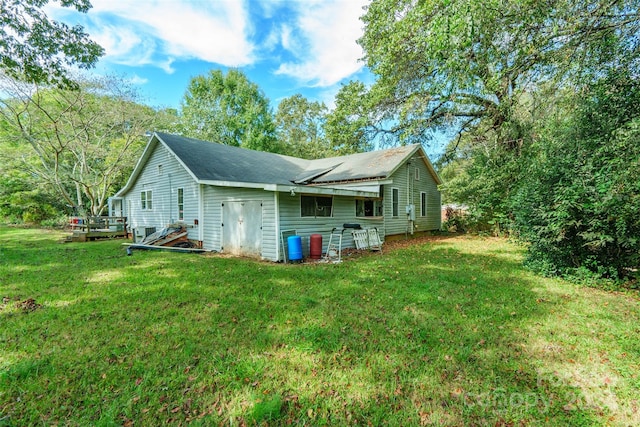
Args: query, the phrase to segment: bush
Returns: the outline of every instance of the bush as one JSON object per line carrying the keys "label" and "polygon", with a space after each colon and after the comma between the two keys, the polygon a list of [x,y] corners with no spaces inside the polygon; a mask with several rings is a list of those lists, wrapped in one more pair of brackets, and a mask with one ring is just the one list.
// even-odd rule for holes
{"label": "bush", "polygon": [[[530,243],[526,264],[534,270],[549,275],[568,275],[581,278],[594,277],[616,280],[628,278],[638,273],[632,269],[640,264],[640,138],[640,83],[622,76],[616,76],[591,88],[574,117],[564,123],[557,123],[537,145],[537,149],[520,181],[519,189],[512,198],[512,210],[514,214],[514,226],[520,238]],[[629,102],[628,97],[636,97],[636,102]]]}
{"label": "bush", "polygon": [[451,206],[447,206],[445,209],[445,220],[442,225],[442,228],[450,232],[466,233],[469,227],[469,220],[467,217],[467,213],[466,209],[457,208],[457,209]]}
{"label": "bush", "polygon": [[63,228],[67,226],[69,220],[68,216],[64,215],[65,216],[58,216],[49,218],[42,221],[41,221],[40,225],[44,227],[51,228]]}
{"label": "bush", "polygon": [[59,217],[64,214],[64,205],[59,198],[45,188],[37,185],[32,176],[22,170],[14,169],[7,171],[5,177],[0,182],[0,216],[6,223],[27,224],[39,224],[44,221]]}

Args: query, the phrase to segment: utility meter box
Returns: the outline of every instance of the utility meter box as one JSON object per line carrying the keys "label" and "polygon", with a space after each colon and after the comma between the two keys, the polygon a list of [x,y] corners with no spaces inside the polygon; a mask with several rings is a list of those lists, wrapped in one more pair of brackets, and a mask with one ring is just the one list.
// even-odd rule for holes
{"label": "utility meter box", "polygon": [[407,219],[413,221],[415,221],[415,205],[411,204],[410,205],[406,205],[406,209]]}

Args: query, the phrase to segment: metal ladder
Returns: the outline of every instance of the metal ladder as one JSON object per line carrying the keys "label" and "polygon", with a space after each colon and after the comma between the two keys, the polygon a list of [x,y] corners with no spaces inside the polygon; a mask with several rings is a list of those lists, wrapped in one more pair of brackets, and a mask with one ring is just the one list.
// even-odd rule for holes
{"label": "metal ladder", "polygon": [[331,232],[326,251],[324,259],[327,261],[332,261],[335,263],[341,263],[342,236],[342,232],[336,234],[336,228],[333,228]]}

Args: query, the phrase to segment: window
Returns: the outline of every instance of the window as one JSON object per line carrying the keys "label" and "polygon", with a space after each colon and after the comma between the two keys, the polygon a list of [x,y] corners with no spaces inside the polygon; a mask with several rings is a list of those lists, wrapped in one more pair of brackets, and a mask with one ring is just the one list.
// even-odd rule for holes
{"label": "window", "polygon": [[392,216],[396,217],[399,216],[399,189],[397,188],[392,188]]}
{"label": "window", "polygon": [[415,170],[415,180],[420,180],[420,169],[416,167]]}
{"label": "window", "polygon": [[152,190],[146,190],[141,192],[141,209],[144,210],[151,210],[152,208]]}
{"label": "window", "polygon": [[420,207],[421,211],[420,212],[420,216],[424,217],[427,216],[427,195],[425,192],[421,192],[420,195]]}
{"label": "window", "polygon": [[163,175],[163,166],[164,165],[160,164],[157,166],[158,170],[158,174],[159,176]]}
{"label": "window", "polygon": [[178,215],[178,220],[180,221],[184,220],[184,193],[183,188],[178,188],[177,191],[177,195]]}
{"label": "window", "polygon": [[370,217],[383,216],[382,201],[381,199],[356,199],[356,217]]}
{"label": "window", "polygon": [[301,217],[332,217],[332,203],[333,199],[332,197],[314,196],[309,196],[301,195]]}

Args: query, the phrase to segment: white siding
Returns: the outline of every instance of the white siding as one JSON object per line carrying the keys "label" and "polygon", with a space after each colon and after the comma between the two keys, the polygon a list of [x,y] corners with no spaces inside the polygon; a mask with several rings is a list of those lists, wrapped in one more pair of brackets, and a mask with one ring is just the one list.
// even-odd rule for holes
{"label": "white siding", "polygon": [[[441,213],[440,215],[441,196],[436,183],[422,159],[418,157],[414,157],[411,162],[400,167],[391,177],[393,184],[384,185],[384,197],[385,235],[395,235],[410,232],[406,212],[406,206],[412,203],[415,207],[415,231],[440,230]],[[399,188],[399,212],[397,217],[392,217],[392,188]],[[426,193],[427,203],[427,215],[423,217],[420,214],[420,192]],[[419,179],[416,180],[415,168],[419,169]]]}
{"label": "white siding", "polygon": [[274,193],[257,189],[249,189],[226,187],[204,186],[203,197],[204,221],[204,249],[220,251],[222,243],[222,203],[230,201],[262,201],[262,206],[262,259],[277,261],[277,244]]}
{"label": "white siding", "polygon": [[[416,208],[416,231],[439,230],[441,226],[441,195],[437,184],[425,164],[420,158],[416,158],[409,167],[413,169],[419,168],[419,172],[420,180],[414,181],[412,202]],[[420,217],[420,192],[426,193],[427,211],[425,217]],[[413,178],[413,174],[410,176]]]}
{"label": "white siding", "polygon": [[[311,234],[322,234],[323,254],[326,250],[331,232],[334,227],[341,231],[344,223],[358,223],[364,228],[370,228],[377,227],[381,238],[383,238],[383,218],[372,218],[356,217],[355,197],[346,196],[333,196],[333,217],[301,217],[300,193],[293,196],[287,193],[280,193],[279,198],[280,204],[279,208],[280,214],[280,230],[295,229],[302,238],[303,253],[305,257],[309,255],[309,238]],[[355,247],[351,233],[348,229],[343,234],[343,248]]]}
{"label": "white siding", "polygon": [[[124,197],[126,209],[128,216],[128,222],[132,230],[139,229],[138,235],[144,236],[143,228],[154,227],[158,230],[176,221],[178,216],[177,188],[184,188],[184,222],[188,227],[188,238],[195,240],[199,240],[199,232],[194,223],[198,216],[199,196],[198,185],[168,150],[159,143],[155,148],[144,168],[131,189]],[[142,210],[140,192],[152,190],[152,210]]]}

